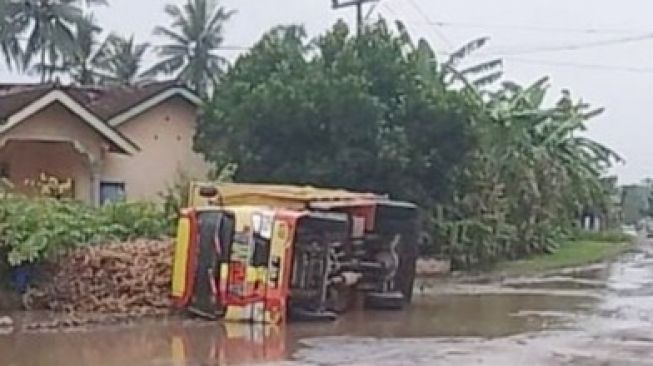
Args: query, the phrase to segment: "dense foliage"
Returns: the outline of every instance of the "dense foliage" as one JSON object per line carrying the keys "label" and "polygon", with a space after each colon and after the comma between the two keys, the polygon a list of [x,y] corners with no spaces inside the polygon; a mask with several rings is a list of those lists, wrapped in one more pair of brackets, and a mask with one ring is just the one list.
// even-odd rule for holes
{"label": "dense foliage", "polygon": [[611,196],[602,174],[618,158],[612,151],[582,135],[588,121],[601,112],[564,91],[556,105],[545,105],[547,78],[526,87],[507,82],[489,91],[482,88],[500,77],[497,60],[456,71],[456,66],[465,55],[482,45],[482,41],[472,42],[441,64],[423,39],[415,45],[401,28],[395,33],[382,21],[368,28],[360,37],[351,36],[346,26],[340,22],[329,32],[309,44],[301,27],[280,27],[268,33],[228,71],[206,111],[196,138],[196,147],[218,165],[234,161],[239,167],[236,180],[283,183],[308,183],[390,193],[393,197],[414,200],[424,208],[436,250],[451,257],[459,267],[504,258],[512,258],[555,250],[557,243],[572,232],[582,212],[607,210]]}
{"label": "dense foliage", "polygon": [[239,166],[235,179],[244,181],[325,185],[391,193],[396,197],[423,202],[444,198],[451,183],[451,170],[463,160],[470,144],[463,100],[456,92],[444,94],[428,86],[418,71],[417,59],[382,21],[358,38],[353,37],[344,23],[340,22],[330,32],[311,43],[307,42],[303,29],[299,27],[279,27],[268,33],[228,71],[202,119],[196,139],[196,147],[219,166],[232,161]]}
{"label": "dense foliage", "polygon": [[479,113],[475,114],[475,130],[479,141],[469,161],[461,167],[453,200],[437,216],[438,242],[442,250],[448,254],[460,265],[471,265],[501,257],[518,257],[536,253],[553,251],[562,238],[570,233],[583,211],[589,207],[606,208],[610,203],[610,192],[606,191],[602,176],[606,168],[618,158],[611,150],[579,134],[586,129],[586,122],[601,112],[580,101],[574,101],[568,92],[564,91],[558,102],[551,107],[543,105],[548,81],[543,79],[525,88],[512,83],[504,83],[499,91],[477,96]]}
{"label": "dense foliage", "polygon": [[0,253],[5,253],[7,258],[0,258],[0,261],[8,261],[12,266],[27,262],[35,262],[60,251],[82,245],[100,243],[115,240],[125,240],[135,238],[157,238],[168,234],[169,230],[168,221],[160,209],[154,205],[142,203],[117,203],[106,205],[100,208],[93,208],[78,202],[43,198],[27,198],[15,196],[8,196],[0,199]]}

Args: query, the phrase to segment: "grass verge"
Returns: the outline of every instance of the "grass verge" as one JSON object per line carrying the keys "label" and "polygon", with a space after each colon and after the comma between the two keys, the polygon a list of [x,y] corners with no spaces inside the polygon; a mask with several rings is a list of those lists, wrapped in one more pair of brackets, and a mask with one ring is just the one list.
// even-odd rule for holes
{"label": "grass verge", "polygon": [[634,246],[634,241],[629,241],[615,242],[588,240],[572,240],[564,243],[555,253],[539,255],[524,259],[515,261],[500,262],[495,266],[494,270],[503,274],[508,274],[512,275],[546,271],[560,268],[580,266],[612,259],[624,252],[630,249]]}

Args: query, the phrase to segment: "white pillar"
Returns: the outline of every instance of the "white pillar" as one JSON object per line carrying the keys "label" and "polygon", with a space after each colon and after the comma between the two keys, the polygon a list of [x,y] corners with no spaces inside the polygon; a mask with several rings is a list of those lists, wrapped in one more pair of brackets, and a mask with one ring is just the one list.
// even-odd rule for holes
{"label": "white pillar", "polygon": [[589,216],[585,216],[583,219],[583,227],[581,227],[585,230],[590,230],[591,228],[591,218]]}

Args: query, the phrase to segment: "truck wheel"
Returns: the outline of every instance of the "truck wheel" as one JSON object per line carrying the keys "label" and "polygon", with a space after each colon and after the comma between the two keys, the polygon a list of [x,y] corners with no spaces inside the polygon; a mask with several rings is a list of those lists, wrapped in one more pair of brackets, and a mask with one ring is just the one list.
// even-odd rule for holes
{"label": "truck wheel", "polygon": [[407,303],[411,302],[413,295],[413,291],[416,273],[416,266],[417,256],[415,252],[416,247],[407,245],[409,247],[404,249],[400,255],[400,265],[395,280],[396,289],[400,291],[404,296]]}
{"label": "truck wheel", "polygon": [[391,292],[370,292],[365,295],[364,302],[364,306],[369,309],[388,310],[401,310],[405,306],[406,302],[406,298],[401,292],[397,291]]}

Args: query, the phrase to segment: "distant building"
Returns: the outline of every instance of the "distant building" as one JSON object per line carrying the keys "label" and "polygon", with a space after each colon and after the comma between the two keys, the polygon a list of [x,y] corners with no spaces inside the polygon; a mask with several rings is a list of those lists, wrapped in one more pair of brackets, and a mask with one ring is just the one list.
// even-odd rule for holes
{"label": "distant building", "polygon": [[210,167],[192,148],[200,99],[187,89],[173,82],[160,82],[134,87],[79,87],[50,84],[0,84],[0,177],[10,181],[16,190],[28,194],[35,194],[35,190],[26,183],[43,173],[73,183],[72,191],[74,198],[93,204],[124,198],[131,200],[157,200],[161,192],[182,173],[194,178],[204,179]]}
{"label": "distant building", "polygon": [[622,210],[624,223],[632,225],[637,223],[648,214],[650,207],[649,198],[650,190],[647,186],[641,185],[628,185],[622,187]]}

